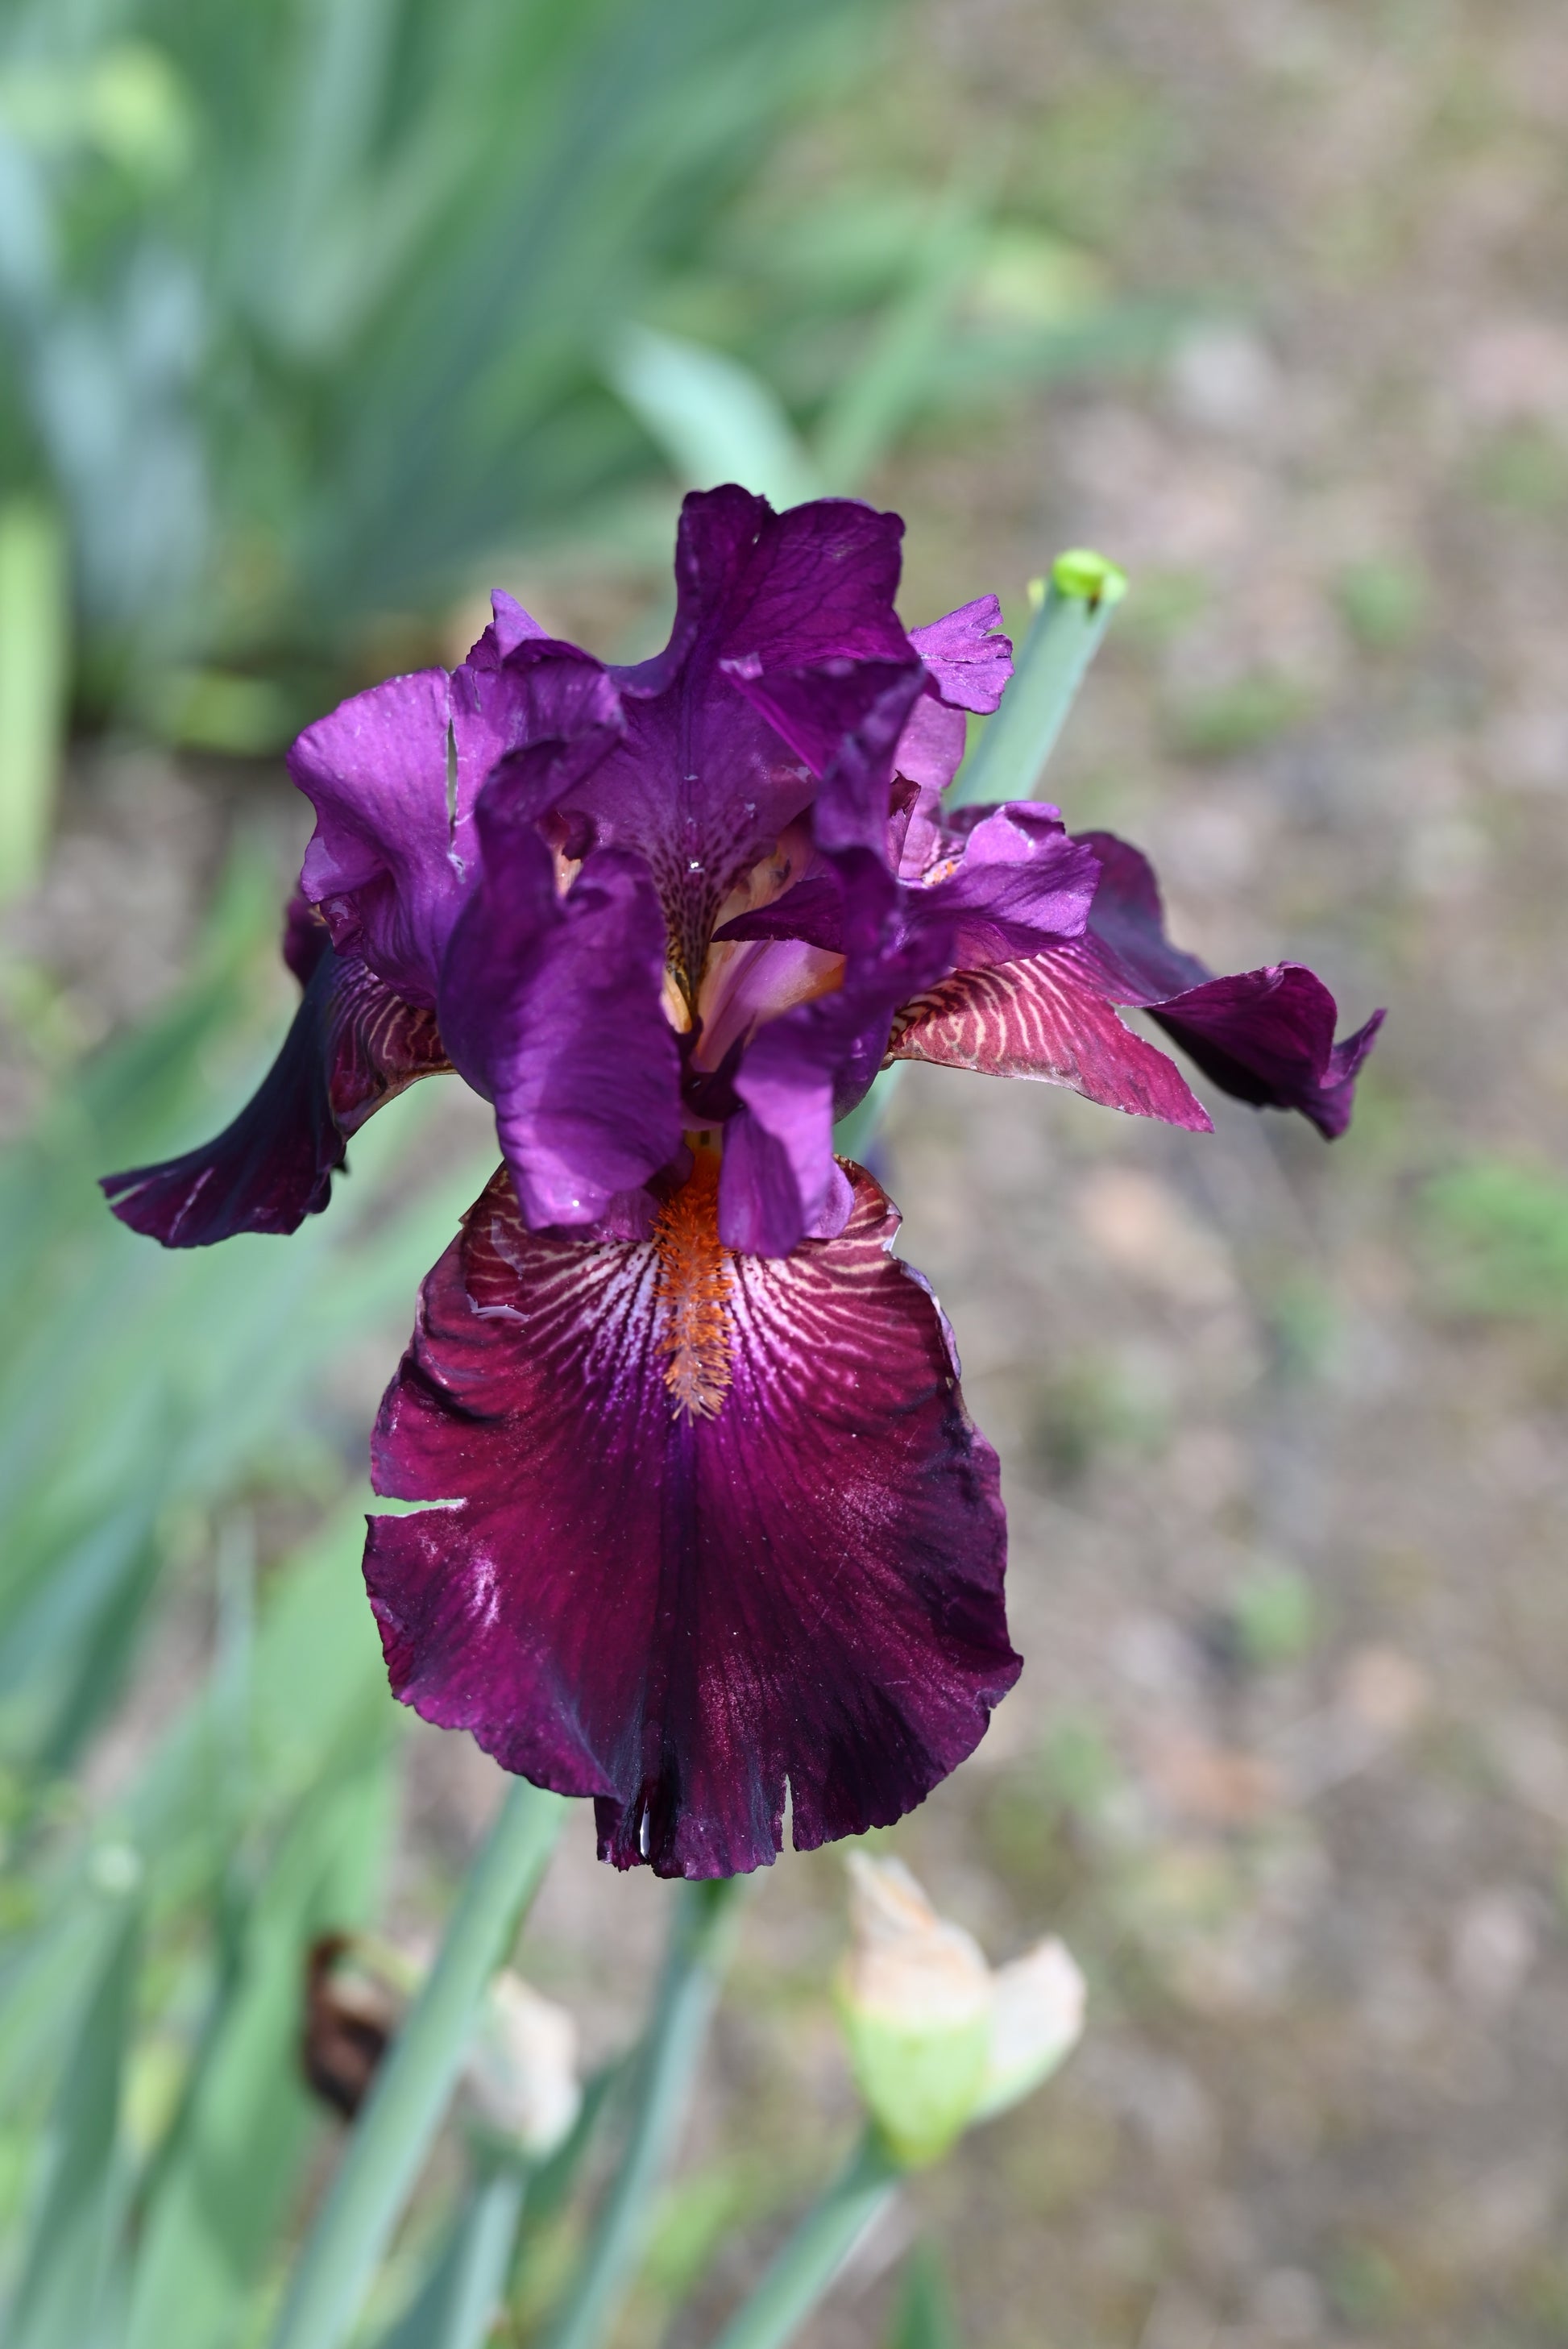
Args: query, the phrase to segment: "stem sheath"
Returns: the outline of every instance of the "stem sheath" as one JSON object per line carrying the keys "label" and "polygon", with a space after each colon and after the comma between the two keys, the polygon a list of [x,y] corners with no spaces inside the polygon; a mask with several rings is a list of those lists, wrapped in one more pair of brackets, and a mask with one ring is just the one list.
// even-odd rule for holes
{"label": "stem sheath", "polygon": [[632,2085],[632,2116],[621,2159],[596,2219],[580,2269],[547,2338],[547,2349],[599,2349],[618,2313],[643,2252],[658,2189],[684,2124],[728,1951],[730,1922],[743,1879],[684,1884],[679,1890],[672,1939],[653,2018]]}
{"label": "stem sheath", "polygon": [[1054,748],[1088,668],[1105,635],[1112,611],[1126,591],[1126,577],[1113,564],[1084,551],[1059,556],[1001,703],[948,794],[948,805],[1028,800]]}
{"label": "stem sheath", "polygon": [[896,2194],[903,2172],[874,2131],[868,2130],[841,2172],[801,2221],[764,2275],[752,2296],[738,2310],[713,2345],[713,2349],[782,2349],[824,2298],[850,2257]]}

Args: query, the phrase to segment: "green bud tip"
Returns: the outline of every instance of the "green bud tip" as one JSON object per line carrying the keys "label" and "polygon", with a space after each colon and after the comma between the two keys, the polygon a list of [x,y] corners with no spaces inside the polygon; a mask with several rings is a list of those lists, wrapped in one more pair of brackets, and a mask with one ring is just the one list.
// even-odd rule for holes
{"label": "green bud tip", "polygon": [[1071,549],[1059,555],[1052,565],[1051,585],[1058,595],[1079,599],[1093,610],[1118,604],[1128,591],[1127,574],[1109,560],[1088,549]]}

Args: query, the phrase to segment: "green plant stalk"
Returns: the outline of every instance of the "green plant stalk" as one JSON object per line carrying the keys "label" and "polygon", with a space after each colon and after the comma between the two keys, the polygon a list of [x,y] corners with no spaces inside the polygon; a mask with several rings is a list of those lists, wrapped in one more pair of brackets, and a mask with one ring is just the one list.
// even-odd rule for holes
{"label": "green plant stalk", "polygon": [[18,496],[0,507],[0,903],[31,887],[41,873],[51,831],[62,744],[69,636],[67,578],[64,533],[57,514],[38,498]]}
{"label": "green plant stalk", "polygon": [[[1117,566],[1088,551],[1072,551],[1057,558],[1049,583],[1032,583],[1031,596],[1038,590],[1038,610],[1001,704],[947,795],[948,805],[1030,798],[1128,583]],[[896,1062],[881,1071],[864,1099],[833,1131],[837,1154],[860,1159],[875,1144],[904,1064]]]}
{"label": "green plant stalk", "polygon": [[593,2228],[581,2266],[547,2337],[547,2349],[598,2349],[616,2318],[643,2252],[658,2187],[684,2123],[728,1951],[730,1925],[743,1880],[732,1878],[682,1886],[656,2007],[631,2085],[632,2116],[621,2159]]}
{"label": "green plant stalk", "polygon": [[948,793],[948,805],[1029,799],[1057,740],[1088,667],[1105,635],[1112,612],[1126,592],[1126,575],[1102,557],[1075,550],[1057,558],[1001,704]]}
{"label": "green plant stalk", "polygon": [[781,2349],[820,2303],[855,2249],[893,2199],[904,2172],[874,2129],[869,2128],[842,2170],[798,2226],[753,2292],[717,2338],[712,2349]]}
{"label": "green plant stalk", "polygon": [[507,2274],[529,2180],[528,2166],[517,2159],[481,2162],[450,2235],[425,2283],[403,2316],[378,2342],[377,2349],[482,2349],[505,2297]]}
{"label": "green plant stalk", "polygon": [[437,1960],[379,2075],[299,2262],[273,2339],[273,2349],[338,2349],[354,2324],[368,2287],[445,2112],[486,1986],[508,1951],[525,1908],[536,1890],[567,1812],[563,1799],[521,1781],[512,1786],[459,1898]]}

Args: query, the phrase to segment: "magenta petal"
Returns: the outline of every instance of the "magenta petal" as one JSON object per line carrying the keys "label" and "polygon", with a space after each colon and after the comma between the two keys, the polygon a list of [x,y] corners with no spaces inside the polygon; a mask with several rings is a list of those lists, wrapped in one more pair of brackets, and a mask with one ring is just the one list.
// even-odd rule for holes
{"label": "magenta petal", "polygon": [[1081,835],[1101,864],[1101,879],[1090,909],[1088,933],[1078,952],[1086,976],[1099,982],[1114,1001],[1143,1006],[1208,1077],[1233,1096],[1254,1105],[1298,1110],[1329,1140],[1345,1132],[1352,1114],[1356,1077],[1371,1049],[1385,1014],[1380,1011],[1337,1045],[1333,1039],[1337,1009],[1329,989],[1305,966],[1288,963],[1215,979],[1202,961],[1171,946],[1165,936],[1159,889],[1151,867],[1139,851],[1109,833]]}
{"label": "magenta petal", "polygon": [[1168,1057],[1123,1026],[1103,992],[1077,968],[1078,947],[1072,945],[985,969],[957,971],[902,1009],[894,1030],[891,1057],[1060,1084],[1130,1114],[1150,1116],[1195,1131],[1211,1131],[1212,1122]]}
{"label": "magenta petal", "polygon": [[1385,1014],[1379,1010],[1355,1034],[1336,1045],[1333,1040],[1337,1009],[1333,996],[1315,974],[1301,965],[1284,964],[1232,977],[1212,979],[1153,1008],[1152,1016],[1204,1072],[1233,1096],[1256,1105],[1298,1110],[1329,1140],[1341,1135],[1351,1120],[1356,1076],[1370,1050]]}
{"label": "magenta petal", "polygon": [[214,1141],[170,1162],[103,1177],[102,1187],[120,1221],[173,1248],[210,1245],[242,1231],[286,1234],[328,1205],[333,1174],[346,1164],[346,1140],[386,1101],[416,1081],[450,1067],[432,1012],[399,999],[359,959],[319,953],[302,1002],[277,1059],[252,1101]]}
{"label": "magenta petal", "polygon": [[1081,844],[1092,850],[1100,863],[1100,878],[1088,916],[1089,944],[1096,967],[1102,971],[1113,1000],[1141,1005],[1161,1001],[1209,978],[1210,973],[1199,959],[1172,946],[1165,936],[1162,903],[1153,868],[1140,852],[1112,833],[1093,832],[1078,835]]}
{"label": "magenta petal", "polygon": [[965,1415],[948,1332],[921,1278],[887,1252],[898,1218],[868,1176],[854,1170],[855,1209],[841,1238],[806,1244],[783,1262],[730,1257],[717,1246],[709,1192],[696,1182],[672,1199],[652,1245],[528,1234],[503,1177],[492,1184],[425,1287],[414,1342],[381,1410],[373,1458],[378,1492],[452,1505],[371,1521],[365,1568],[395,1693],[431,1722],[469,1730],[507,1768],[565,1793],[597,1796],[603,1857],[668,1876],[720,1877],[769,1863],[779,1848],[787,1787],[799,1848],[892,1822],[972,1751],[1020,1666],[1006,1640],[1002,1598],[1005,1533],[995,1455]]}
{"label": "magenta petal", "polygon": [[727,1245],[767,1256],[785,1255],[816,1225],[832,1185],[831,1126],[861,1098],[883,1061],[895,1010],[952,968],[952,922],[938,910],[917,921],[909,910],[929,893],[903,891],[872,851],[853,849],[836,860],[842,901],[843,978],[838,990],[798,1006],[761,1027],[745,1051],[733,1082],[746,1113],[728,1129],[720,1188],[720,1231]]}
{"label": "magenta petal", "polygon": [[892,606],[899,581],[903,525],[900,517],[848,499],[821,499],[763,519],[755,542],[724,601],[720,656],[726,672],[746,682],[841,661],[908,661],[911,646]]}
{"label": "magenta petal", "polygon": [[996,710],[1013,671],[1013,643],[1000,628],[1000,604],[994,595],[984,595],[927,626],[910,631],[910,640],[919,653],[943,701],[952,707],[985,715]]}

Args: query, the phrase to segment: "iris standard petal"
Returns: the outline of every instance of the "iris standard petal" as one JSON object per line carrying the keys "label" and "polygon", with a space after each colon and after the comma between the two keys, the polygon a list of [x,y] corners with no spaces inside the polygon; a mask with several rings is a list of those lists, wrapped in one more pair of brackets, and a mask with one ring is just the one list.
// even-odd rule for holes
{"label": "iris standard petal", "polygon": [[[686,499],[677,553],[678,611],[669,647],[651,662],[610,672],[624,713],[624,733],[604,759],[561,794],[562,811],[589,820],[598,843],[634,849],[653,870],[685,979],[695,991],[717,911],[733,885],[814,800],[818,779],[841,762],[847,740],[872,723],[871,761],[888,758],[923,673],[893,609],[902,523],[851,501],[824,500],[778,515],[762,501],[731,487]],[[862,793],[885,821],[886,765],[864,786],[859,764],[844,763],[840,795]]]}
{"label": "iris standard petal", "polygon": [[[401,999],[356,957],[344,957],[327,947],[317,954],[297,1013],[276,1061],[251,1102],[214,1141],[169,1162],[106,1176],[101,1186],[120,1221],[173,1248],[206,1246],[244,1231],[287,1234],[328,1204],[333,1174],[346,1163],[347,1140],[384,1102],[421,1078],[450,1067],[433,1012]],[[297,947],[309,942],[309,930],[296,925],[290,936]]]}
{"label": "iris standard petal", "polygon": [[[559,868],[537,823],[571,784],[595,769],[620,736],[620,699],[606,672],[588,657],[535,639],[502,683],[521,741],[498,766],[476,802],[473,825],[480,874],[456,924],[442,969],[438,1009],[455,1066],[496,1108],[499,1137],[531,1225],[595,1223],[616,1195],[636,1189],[681,1148],[680,1053],[661,1004],[667,940],[658,895],[645,864],[625,849],[600,848]],[[490,685],[482,675],[460,683],[483,706]]]}
{"label": "iris standard petal", "polygon": [[733,1257],[718,1244],[710,1174],[700,1158],[697,1174],[668,1201],[653,1240],[641,1246],[527,1233],[506,1180],[498,1176],[426,1285],[415,1339],[379,1418],[373,1459],[377,1491],[450,1505],[371,1521],[366,1572],[395,1692],[431,1722],[470,1730],[505,1767],[565,1792],[597,1796],[603,1857],[670,1876],[721,1876],[768,1864],[779,1848],[787,1789],[799,1848],[895,1820],[972,1751],[1020,1666],[1007,1641],[1002,1596],[1005,1532],[995,1456],[965,1413],[948,1330],[920,1277],[888,1253],[898,1218],[870,1177],[853,1168],[854,1210],[843,1235],[779,1261]]}
{"label": "iris standard petal", "polygon": [[451,716],[449,676],[438,668],[395,678],[349,699],[303,732],[288,753],[291,775],[316,809],[317,823],[301,870],[302,894],[321,906],[338,948],[365,956],[384,980],[410,1000],[432,1006],[441,954],[462,895],[462,871],[454,863],[447,772]]}
{"label": "iris standard petal", "polygon": [[910,631],[910,639],[923,662],[937,693],[945,704],[967,711],[988,715],[997,709],[1013,671],[1013,645],[1000,626],[1001,612],[998,598],[988,594],[953,611],[931,624]]}
{"label": "iris standard petal", "polygon": [[947,704],[932,691],[923,690],[913,703],[898,740],[893,763],[897,775],[938,794],[950,785],[964,760],[968,737],[964,709]]}

